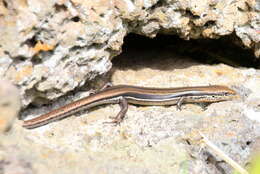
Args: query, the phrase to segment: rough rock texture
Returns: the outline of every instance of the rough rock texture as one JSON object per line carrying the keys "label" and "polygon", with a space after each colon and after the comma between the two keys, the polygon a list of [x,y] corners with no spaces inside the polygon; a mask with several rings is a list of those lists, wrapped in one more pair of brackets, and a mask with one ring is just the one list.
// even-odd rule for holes
{"label": "rough rock texture", "polygon": [[237,1],[229,0],[218,1],[210,0],[205,1],[189,0],[167,0],[163,1],[155,0],[138,0],[134,1],[128,0],[46,0],[39,1],[35,0],[0,0],[0,76],[5,76],[21,88],[23,108],[31,103],[46,103],[45,99],[51,100],[65,94],[70,91],[87,83],[98,75],[106,73],[111,67],[111,58],[120,53],[124,37],[129,33],[136,33],[150,37],[155,37],[158,33],[175,34],[184,39],[196,38],[217,38],[233,34],[237,43],[253,50],[258,58],[260,54],[260,32],[259,21],[260,15],[259,2],[252,0],[241,0]]}
{"label": "rough rock texture", "polygon": [[[185,104],[180,112],[175,106],[163,107],[154,107],[130,106],[125,119],[119,126],[104,123],[119,110],[119,106],[113,105],[98,107],[82,114],[78,117],[73,116],[39,128],[30,130],[21,127],[22,121],[16,119],[11,130],[0,135],[0,173],[8,174],[13,173],[35,174],[56,173],[68,174],[105,173],[195,173],[203,174],[220,173],[232,174],[232,168],[207,147],[201,145],[199,135],[200,131],[228,155],[246,168],[251,155],[258,151],[260,132],[259,108],[260,98],[260,71],[252,68],[235,68],[224,64],[206,65],[192,60],[188,57],[173,54],[180,50],[169,46],[164,49],[159,46],[146,49],[134,49],[120,56],[114,63],[111,77],[113,84],[129,84],[143,86],[164,87],[221,84],[234,88],[241,96],[240,100],[229,101],[212,104],[206,107],[198,104]],[[111,59],[120,53],[124,37],[131,32],[153,38],[160,33],[179,36],[184,39],[215,38],[230,36],[236,44],[253,50],[257,58],[260,54],[259,15],[260,6],[258,1],[250,0],[199,1],[195,0],[155,0],[151,1],[109,0],[0,0],[0,76],[8,79],[19,88],[22,99],[22,107],[31,106],[22,113],[22,118],[29,118],[46,112],[65,103],[87,96],[89,92],[83,92],[59,99],[51,105],[33,108],[34,104],[48,103],[76,88],[86,85],[89,90],[93,84],[99,83],[94,78],[107,72],[112,68]],[[16,113],[19,107],[18,102],[15,98],[17,108],[10,109],[12,113]],[[5,113],[4,118],[12,121],[14,117]],[[9,91],[4,99],[9,101]]]}
{"label": "rough rock texture", "polygon": [[9,82],[10,81],[4,80],[0,80],[0,123],[0,133],[2,133],[10,129],[15,119],[17,119],[18,114],[21,107],[20,98],[19,94],[18,89]]}
{"label": "rough rock texture", "polygon": [[[61,120],[36,129],[28,130],[21,127],[21,120],[16,122],[13,129],[8,134],[0,137],[0,169],[4,174],[15,173],[32,173],[36,174],[55,173],[69,174],[74,173],[82,174],[89,173],[100,173],[155,174],[159,173],[174,174],[184,173],[205,174],[233,174],[233,169],[220,158],[211,149],[201,144],[199,132],[203,133],[206,137],[242,166],[246,167],[249,162],[251,155],[259,151],[260,125],[259,114],[260,92],[260,71],[255,69],[235,68],[222,64],[208,65],[197,62],[185,56],[175,55],[170,48],[158,46],[143,48],[135,48],[129,50],[113,61],[114,65],[111,76],[112,82],[116,84],[129,84],[143,86],[168,87],[216,84],[222,84],[232,87],[241,95],[241,99],[210,104],[206,107],[198,104],[184,104],[180,112],[175,106],[162,107],[158,106],[138,106],[130,105],[125,120],[118,126],[103,123],[110,120],[108,116],[115,116],[119,109],[119,105],[109,105],[95,108],[76,116]],[[27,110],[24,114],[29,117],[44,113],[56,107],[72,100],[72,96],[67,99],[59,100],[54,105]],[[83,91],[77,95],[74,100],[89,94]]]}

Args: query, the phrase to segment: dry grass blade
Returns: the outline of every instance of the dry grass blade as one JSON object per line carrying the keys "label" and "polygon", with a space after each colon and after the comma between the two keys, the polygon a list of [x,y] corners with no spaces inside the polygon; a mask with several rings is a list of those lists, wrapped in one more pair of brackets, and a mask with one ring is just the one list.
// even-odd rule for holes
{"label": "dry grass blade", "polygon": [[209,147],[220,157],[227,163],[233,167],[236,171],[242,174],[250,174],[236,162],[233,160],[220,149],[206,138],[205,135],[204,135],[200,132],[201,137],[203,138],[203,142]]}

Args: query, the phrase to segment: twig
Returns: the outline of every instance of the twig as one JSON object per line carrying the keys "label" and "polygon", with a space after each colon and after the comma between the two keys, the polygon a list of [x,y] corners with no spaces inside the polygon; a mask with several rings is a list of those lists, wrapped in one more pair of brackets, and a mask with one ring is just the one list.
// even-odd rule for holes
{"label": "twig", "polygon": [[203,139],[204,143],[208,146],[219,156],[227,163],[230,165],[236,170],[240,173],[243,174],[250,174],[236,162],[233,160],[220,149],[215,145],[208,140],[205,136],[205,135],[200,132],[199,133]]}

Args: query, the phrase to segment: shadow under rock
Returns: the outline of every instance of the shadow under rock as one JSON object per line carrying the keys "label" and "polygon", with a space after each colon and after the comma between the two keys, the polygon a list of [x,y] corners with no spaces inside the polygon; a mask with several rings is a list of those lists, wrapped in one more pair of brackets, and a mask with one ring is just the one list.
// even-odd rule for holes
{"label": "shadow under rock", "polygon": [[125,70],[129,69],[134,70],[139,70],[145,68],[150,68],[156,70],[167,70],[182,69],[187,68],[194,65],[198,65],[200,63],[186,56],[179,55],[175,49],[171,49],[166,43],[164,44],[152,39],[140,37],[129,38],[124,44],[123,49],[123,53],[116,57],[112,60],[113,66],[118,69]]}
{"label": "shadow under rock", "polygon": [[256,68],[260,66],[259,60],[254,57],[251,50],[243,50],[240,46],[235,45],[231,42],[232,36],[222,38],[217,40],[209,39],[205,39],[191,40],[187,41],[181,39],[176,36],[172,36],[160,35],[153,39],[133,34],[129,34],[125,39],[124,42],[122,54],[116,57],[112,60],[113,66],[118,69],[125,70],[139,70],[145,68],[150,68],[156,70],[167,70],[182,69],[187,68],[191,66],[203,64],[207,64],[212,65],[216,64],[223,63],[236,67],[254,67]]}

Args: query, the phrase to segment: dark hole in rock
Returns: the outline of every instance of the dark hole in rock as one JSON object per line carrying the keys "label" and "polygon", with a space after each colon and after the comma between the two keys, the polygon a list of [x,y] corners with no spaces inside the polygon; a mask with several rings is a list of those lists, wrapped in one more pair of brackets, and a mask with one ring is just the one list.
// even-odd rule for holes
{"label": "dark hole in rock", "polygon": [[231,35],[218,39],[196,39],[184,40],[176,36],[172,35],[159,35],[154,38],[150,38],[142,36],[135,34],[129,34],[124,40],[124,42],[122,50],[122,54],[114,58],[112,61],[115,66],[120,63],[120,67],[125,67],[129,66],[129,62],[125,59],[121,61],[119,57],[129,57],[131,60],[131,64],[138,63],[136,62],[144,61],[145,57],[140,56],[136,57],[135,55],[142,54],[145,52],[148,54],[146,64],[153,62],[162,63],[161,55],[167,52],[173,55],[177,55],[191,58],[197,62],[204,64],[214,64],[223,63],[231,66],[238,67],[252,67],[256,68],[260,66],[260,61],[256,59],[254,55],[252,50],[247,49],[243,49],[242,45],[235,36]]}
{"label": "dark hole in rock", "polygon": [[32,37],[32,38],[27,40],[25,43],[31,47],[34,47],[36,45],[37,41],[36,36]]}
{"label": "dark hole in rock", "polygon": [[75,22],[79,22],[80,20],[81,19],[77,16],[76,16],[71,19],[71,20]]}
{"label": "dark hole in rock", "polygon": [[215,21],[211,20],[209,22],[208,20],[205,24],[206,28],[207,27],[215,25]]}
{"label": "dark hole in rock", "polygon": [[16,57],[16,60],[18,60],[22,62],[26,60],[26,57],[20,56]]}
{"label": "dark hole in rock", "polygon": [[246,144],[246,145],[250,145],[252,142],[251,141],[247,141]]}
{"label": "dark hole in rock", "polygon": [[5,8],[8,8],[8,3],[4,0],[3,0],[3,4]]}
{"label": "dark hole in rock", "polygon": [[195,19],[199,19],[201,17],[199,15],[195,15],[189,10],[185,10],[185,14],[189,16],[190,17],[194,18]]}
{"label": "dark hole in rock", "polygon": [[67,9],[67,7],[66,6],[62,4],[63,5],[55,4],[55,8],[57,12],[64,11],[68,10]]}
{"label": "dark hole in rock", "polygon": [[189,140],[185,140],[188,145],[192,145],[191,144]]}

